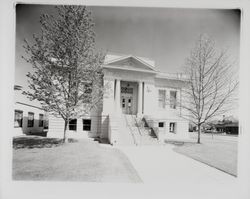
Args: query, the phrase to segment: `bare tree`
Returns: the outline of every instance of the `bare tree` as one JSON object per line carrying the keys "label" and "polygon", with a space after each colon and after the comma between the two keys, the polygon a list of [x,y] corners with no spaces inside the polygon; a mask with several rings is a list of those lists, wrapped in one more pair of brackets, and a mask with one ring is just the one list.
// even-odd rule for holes
{"label": "bare tree", "polygon": [[64,135],[64,142],[70,118],[78,118],[89,113],[92,109],[97,107],[100,103],[102,99],[103,89],[103,74],[101,65],[103,64],[104,56],[102,53],[96,53],[94,48],[95,40],[95,34],[93,28],[94,24],[90,13],[85,6],[55,6],[57,12],[55,16],[44,14],[40,17],[41,31],[39,35],[33,35],[34,42],[25,41],[24,47],[26,51],[27,55],[24,59],[33,66],[34,71],[27,74],[29,85],[29,90],[22,92],[32,100],[36,100],[40,101],[45,110],[57,116],[61,116],[65,120]]}
{"label": "bare tree", "polygon": [[191,52],[189,58],[187,58],[185,66],[185,73],[187,74],[188,82],[187,86],[182,92],[182,102],[181,107],[187,112],[183,116],[198,127],[198,136],[197,143],[200,143],[200,138],[201,128],[204,123],[215,117],[223,114],[231,109],[233,105],[233,101],[235,100],[235,92],[238,86],[238,81],[234,71],[234,67],[230,62],[228,57],[226,51],[218,51],[215,47],[215,42],[206,35],[202,34],[199,37],[194,48]]}

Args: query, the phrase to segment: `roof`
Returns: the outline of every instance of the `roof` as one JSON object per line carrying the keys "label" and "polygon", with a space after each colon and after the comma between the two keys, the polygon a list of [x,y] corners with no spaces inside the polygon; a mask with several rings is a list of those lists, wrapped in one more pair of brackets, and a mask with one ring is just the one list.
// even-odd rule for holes
{"label": "roof", "polygon": [[223,127],[221,128],[230,127],[238,127],[239,126],[238,122],[233,122],[231,123],[224,123],[214,125],[217,127]]}
{"label": "roof", "polygon": [[164,73],[155,69],[155,62],[154,60],[143,57],[134,56],[134,55],[109,54],[105,56],[104,66],[102,67],[106,68],[123,70],[127,70],[141,72],[151,73],[155,75],[155,78],[162,79],[180,80],[184,81],[187,80],[187,75],[186,75],[179,73]]}
{"label": "roof", "polygon": [[168,73],[158,72],[156,76],[156,78],[163,79],[170,79],[181,80],[185,80],[183,81],[187,80],[187,78],[188,76],[184,74],[180,73]]}
{"label": "roof", "polygon": [[110,64],[108,63],[117,61],[131,57],[132,57],[139,60],[144,63],[154,68],[155,66],[155,61],[151,59],[143,57],[136,56],[132,55],[112,54],[107,54],[105,58],[104,64]]}
{"label": "roof", "polygon": [[21,93],[23,92],[21,91],[25,90],[21,87],[23,86],[17,85],[18,87],[18,89],[15,89],[15,95],[14,97],[15,103],[18,103],[23,105],[30,106],[37,108],[42,109],[42,106],[40,102],[36,100],[34,100],[32,101],[27,98],[28,97]]}
{"label": "roof", "polygon": [[44,109],[38,106],[36,106],[29,104],[20,102],[16,102],[16,104],[21,104],[22,105],[31,107],[36,108],[41,110],[45,110]]}

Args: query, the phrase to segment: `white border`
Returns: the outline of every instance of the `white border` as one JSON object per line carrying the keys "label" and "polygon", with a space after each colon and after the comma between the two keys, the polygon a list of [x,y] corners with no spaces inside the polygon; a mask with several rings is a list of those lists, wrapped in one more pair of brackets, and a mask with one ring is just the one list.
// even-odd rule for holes
{"label": "white border", "polygon": [[[249,58],[250,50],[250,3],[246,0],[201,0],[184,0],[154,1],[132,0],[128,1],[104,0],[88,0],[84,1],[80,0],[41,0],[35,2],[31,0],[16,1],[14,0],[4,0],[0,5],[0,89],[0,108],[1,156],[1,181],[0,198],[30,198],[34,199],[45,198],[128,198],[228,198],[250,198],[250,120],[250,91],[249,87],[250,83],[249,72],[250,62]],[[65,182],[13,182],[11,179],[11,161],[12,157],[11,140],[11,134],[13,123],[13,96],[15,57],[15,3],[24,3],[51,4],[78,4],[91,5],[114,6],[162,7],[197,8],[225,8],[229,9],[240,8],[242,11],[240,61],[240,112],[239,110],[240,124],[239,152],[238,161],[238,181],[236,187],[227,187],[223,185],[217,189],[211,189],[212,185],[202,185],[198,183],[194,186],[189,184],[175,183],[167,187],[163,184],[137,185],[129,184],[87,183]]]}

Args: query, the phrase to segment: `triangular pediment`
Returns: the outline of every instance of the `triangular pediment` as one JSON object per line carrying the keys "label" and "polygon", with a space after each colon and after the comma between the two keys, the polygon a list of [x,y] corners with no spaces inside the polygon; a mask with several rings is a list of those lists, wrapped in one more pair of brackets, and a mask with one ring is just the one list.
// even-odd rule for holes
{"label": "triangular pediment", "polygon": [[109,66],[111,66],[113,68],[117,67],[118,68],[126,69],[131,70],[140,70],[153,71],[151,72],[155,71],[153,66],[146,62],[136,57],[132,56],[126,56],[128,57],[124,57],[116,59],[109,61],[104,65]]}

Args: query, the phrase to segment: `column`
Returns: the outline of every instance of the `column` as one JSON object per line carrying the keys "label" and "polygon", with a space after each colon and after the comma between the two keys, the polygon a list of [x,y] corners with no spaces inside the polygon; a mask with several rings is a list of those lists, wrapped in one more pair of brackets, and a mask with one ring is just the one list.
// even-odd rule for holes
{"label": "column", "polygon": [[115,85],[115,81],[114,79],[104,78],[104,87],[103,104],[103,113],[104,115],[108,115],[114,112],[114,106],[115,108],[114,101],[115,103],[114,99]]}
{"label": "column", "polygon": [[115,105],[116,113],[119,113],[117,114],[121,113],[120,106],[120,97],[121,89],[120,91],[121,88],[120,83],[120,79],[116,79],[116,83],[115,94]]}
{"label": "column", "polygon": [[137,115],[141,115],[142,113],[142,82],[138,82],[138,104],[137,102],[138,106],[138,110]]}

